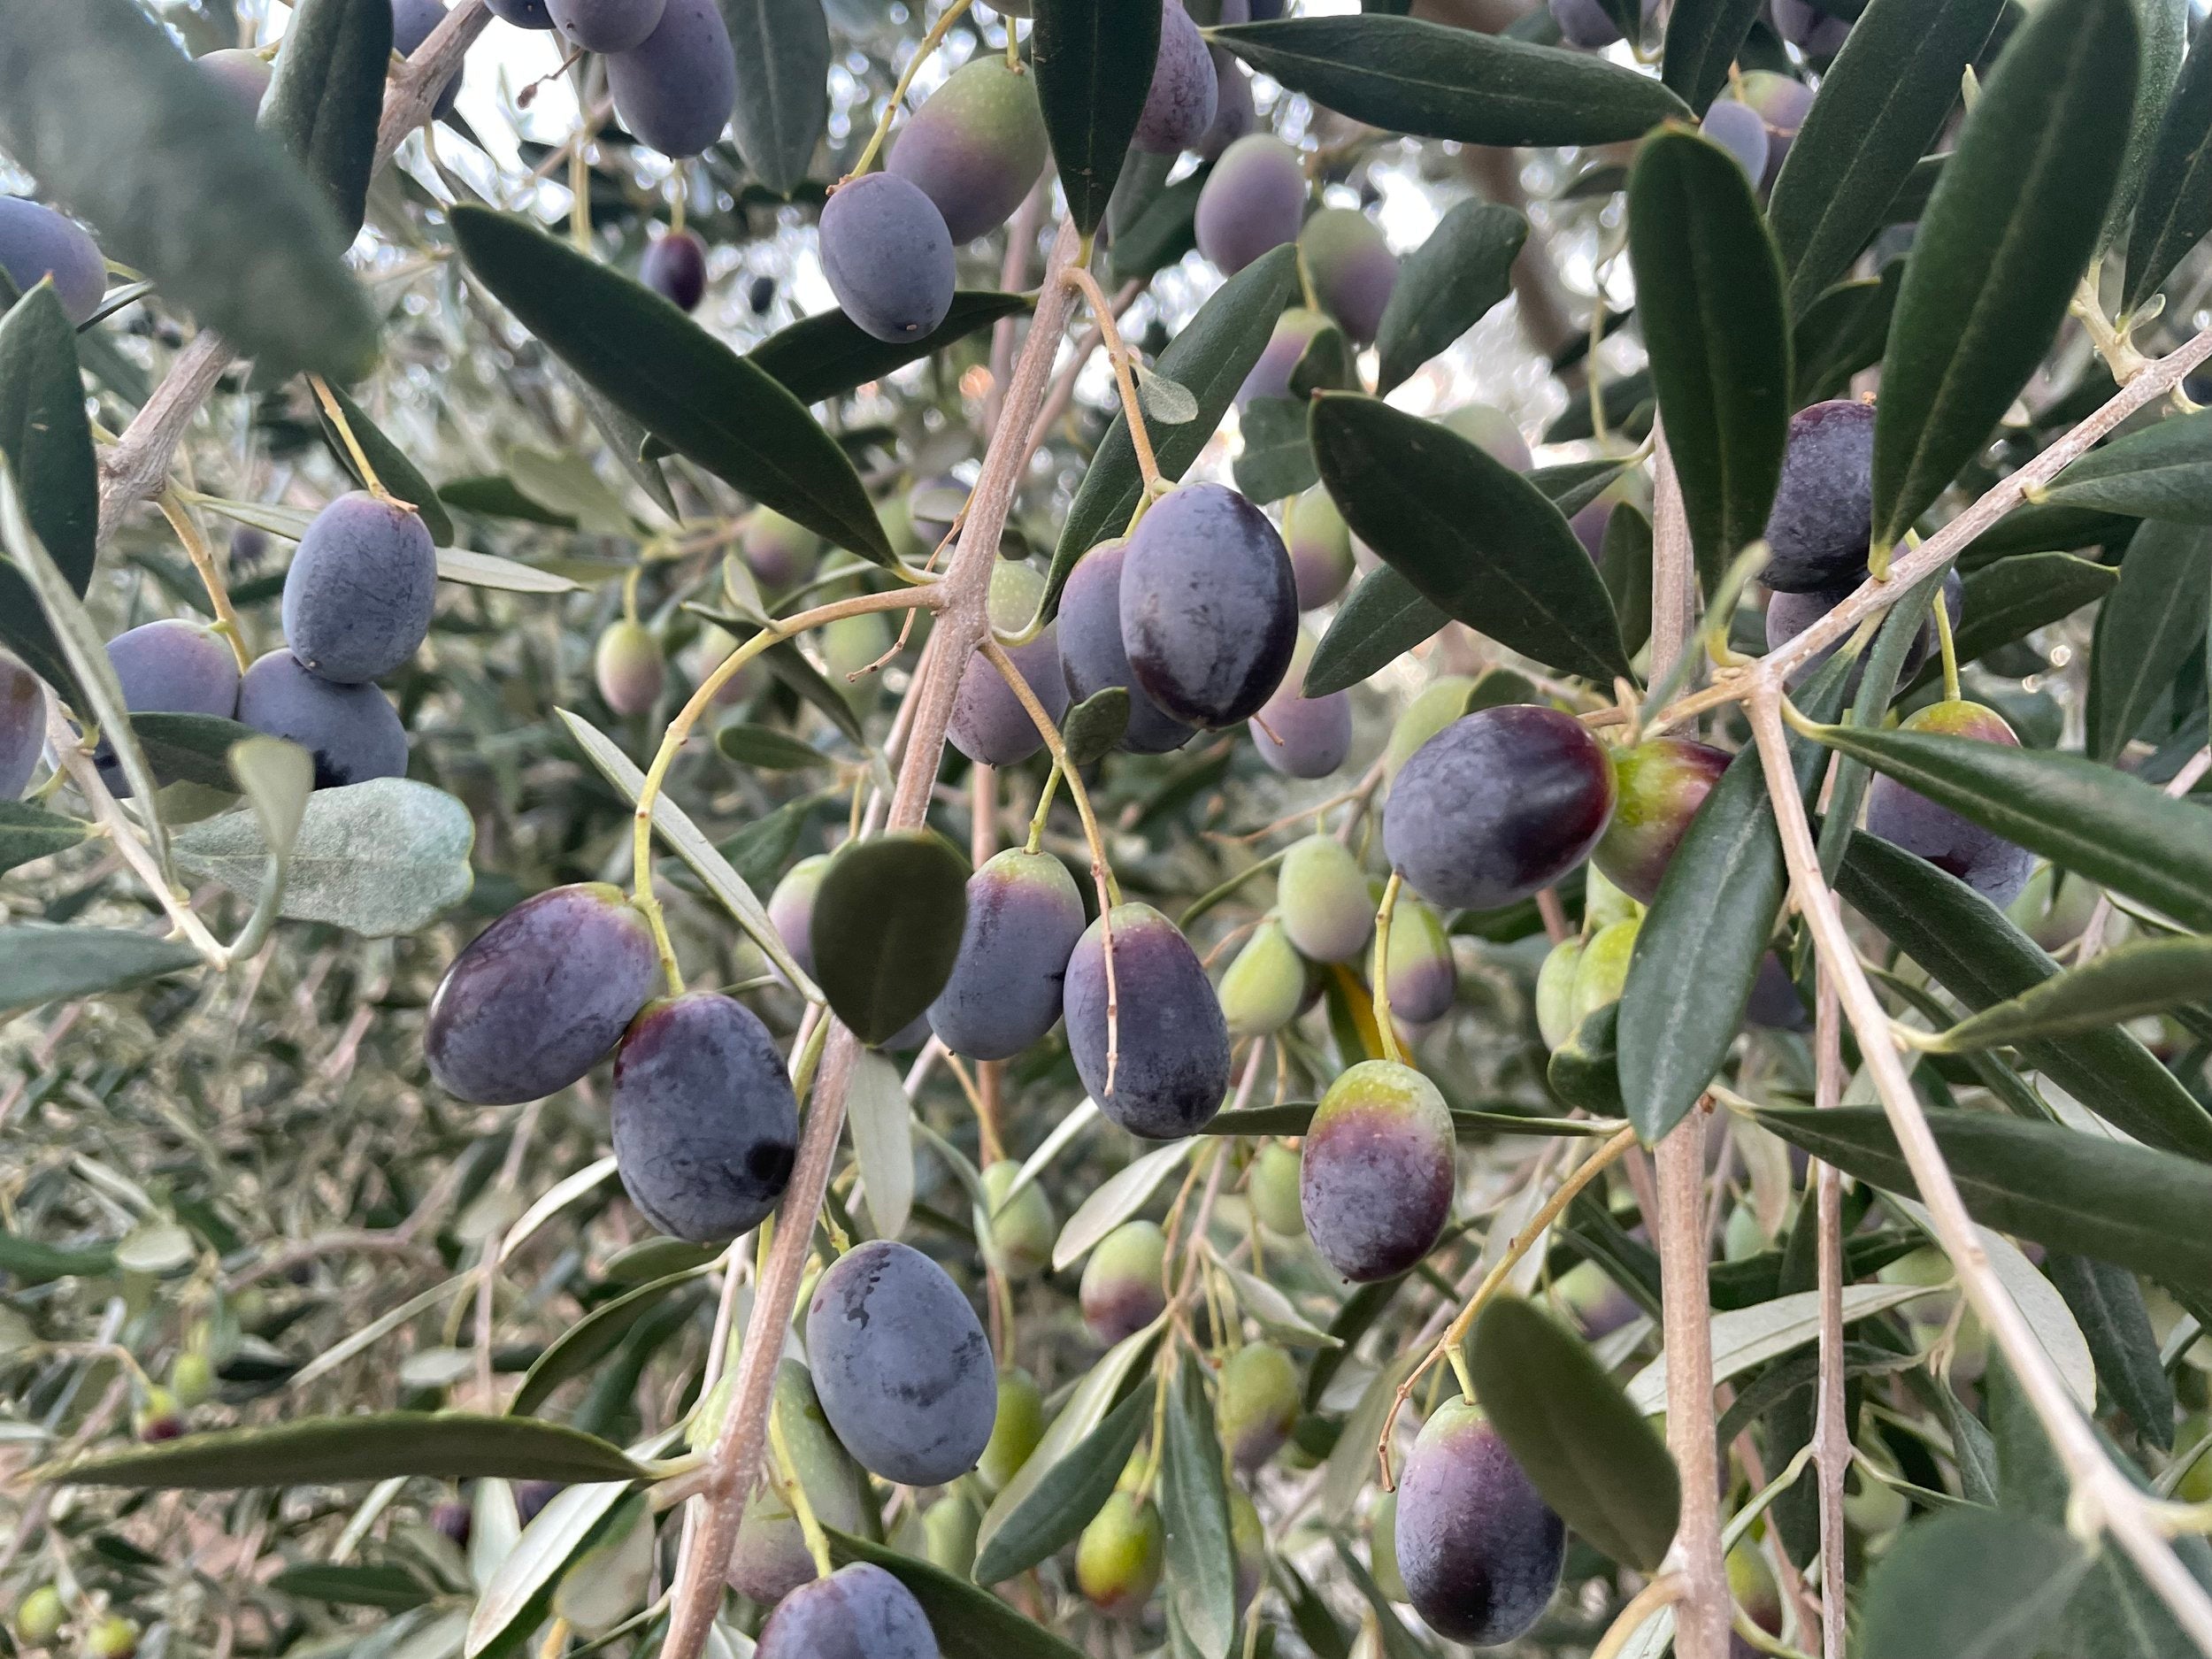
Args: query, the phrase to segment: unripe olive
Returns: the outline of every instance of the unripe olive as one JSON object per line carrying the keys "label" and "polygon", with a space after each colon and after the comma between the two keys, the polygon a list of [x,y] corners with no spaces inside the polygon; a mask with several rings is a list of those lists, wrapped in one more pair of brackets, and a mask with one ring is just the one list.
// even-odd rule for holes
{"label": "unripe olive", "polygon": [[204,1402],[212,1394],[213,1371],[207,1354],[201,1348],[190,1347],[180,1352],[173,1362],[169,1387],[181,1407],[188,1410]]}
{"label": "unripe olive", "polygon": [[2080,936],[2097,904],[2101,890],[2086,879],[2047,864],[2038,866],[2017,897],[2008,909],[2008,918],[2046,951],[2056,952]]}
{"label": "unripe olive", "polygon": [[1048,1266],[1056,1229],[1052,1209],[1041,1184],[1033,1180],[1009,1202],[1004,1198],[1022,1167],[1010,1160],[1000,1160],[987,1166],[981,1172],[983,1186],[991,1203],[990,1229],[1002,1264],[1010,1277],[1018,1281],[1033,1279]]}
{"label": "unripe olive", "polygon": [[1411,1601],[1399,1571],[1395,1541],[1396,1529],[1397,1493],[1394,1491],[1381,1494],[1370,1516],[1370,1552],[1371,1574],[1386,1598],[1394,1602],[1407,1603]]}
{"label": "unripe olive", "polygon": [[810,921],[815,897],[831,860],[826,853],[800,859],[782,877],[771,894],[764,908],[782,942],[800,968],[810,976],[814,970],[810,934]]}
{"label": "unripe olive", "polygon": [[153,1443],[175,1439],[184,1432],[185,1426],[180,1406],[175,1395],[166,1387],[155,1386],[148,1388],[133,1417],[134,1432],[140,1440]]}
{"label": "unripe olive", "polygon": [[1616,885],[1594,862],[1585,866],[1584,917],[1585,926],[1593,932],[1617,922],[1640,918],[1645,907]]}
{"label": "unripe olive", "polygon": [[1164,1309],[1164,1273],[1166,1243],[1164,1233],[1156,1222],[1138,1220],[1123,1224],[1101,1240],[1086,1264],[1079,1286],[1079,1300],[1085,1321],[1094,1339],[1109,1346],[1149,1325]]}
{"label": "unripe olive", "polygon": [[1279,922],[1263,922],[1232,962],[1220,982],[1219,999],[1230,1034],[1240,1039],[1271,1034],[1294,1020],[1303,999],[1306,970]]}
{"label": "unripe olive", "polygon": [[1320,299],[1355,344],[1367,344],[1374,339],[1399,273],[1398,263],[1379,227],[1362,211],[1350,208],[1324,208],[1306,219],[1298,239],[1299,249]]}
{"label": "unripe olive", "polygon": [[1535,1011],[1539,1032],[1548,1048],[1557,1049],[1572,1035],[1577,1023],[1573,1014],[1575,985],[1585,946],[1579,939],[1570,938],[1555,944],[1540,969],[1535,991]]}
{"label": "unripe olive", "polygon": [[[1890,841],[1963,881],[2001,909],[2010,904],[2026,885],[2035,863],[2034,854],[1886,776],[1879,776],[1868,787],[1865,825],[1869,833]],[[1902,731],[1955,737],[2010,748],[2019,747],[2017,737],[2003,717],[1985,705],[1962,699],[1946,699],[1916,710],[1901,724]]]}
{"label": "unripe olive", "polygon": [[1348,849],[1333,837],[1317,833],[1292,847],[1278,874],[1279,907],[1285,933],[1302,955],[1318,962],[1348,962],[1358,954],[1371,934],[1374,911],[1366,879]]}
{"label": "unripe olive", "polygon": [[994,1492],[1002,1489],[1029,1460],[1041,1439],[1045,1425],[1042,1392],[1033,1376],[1022,1367],[1008,1366],[999,1371],[997,1405],[991,1436],[978,1463],[978,1471],[987,1487]]}
{"label": "unripe olive", "polygon": [[1140,1502],[1129,1492],[1115,1492],[1081,1533],[1077,1548],[1076,1575],[1082,1594],[1102,1612],[1115,1617],[1132,1617],[1142,1610],[1159,1584],[1164,1561],[1164,1532],[1158,1509],[1148,1499]]}
{"label": "unripe olive", "polygon": [[600,635],[594,654],[594,679],[603,701],[616,715],[633,716],[649,711],[658,699],[665,683],[665,666],[657,640],[648,627],[637,621],[626,618],[616,620]]}
{"label": "unripe olive", "polygon": [[1620,999],[1640,925],[1635,919],[1610,924],[1592,936],[1582,952],[1577,966],[1571,998],[1570,1015],[1573,1026],[1578,1026],[1594,1012]]}
{"label": "unripe olive", "polygon": [[1263,1525],[1255,1505],[1240,1487],[1232,1486],[1228,1491],[1231,1537],[1235,1561],[1235,1604],[1240,1615],[1248,1607],[1264,1579],[1266,1563],[1266,1540]]}
{"label": "unripe olive", "polygon": [[981,53],[961,66],[926,100],[896,136],[886,166],[917,185],[941,211],[954,244],[964,243],[1001,226],[1029,192],[1049,151],[1033,75],[995,53]]}
{"label": "unripe olive", "polygon": [[88,1659],[132,1659],[137,1651],[140,1631],[135,1622],[119,1615],[108,1615],[96,1623],[83,1638],[83,1651]]}
{"label": "unripe olive", "polygon": [[981,1513],[962,1486],[956,1485],[927,1509],[923,1516],[927,1560],[942,1571],[964,1580],[973,1570]]}
{"label": "unripe olive", "polygon": [[1764,1556],[1752,1539],[1745,1538],[1727,1553],[1726,1570],[1732,1599],[1755,1624],[1770,1631],[1778,1630],[1781,1609],[1776,1581]]}
{"label": "unripe olive", "polygon": [[821,539],[804,526],[768,507],[757,507],[743,519],[740,532],[740,551],[756,578],[771,590],[792,587],[811,575],[822,547]]}
{"label": "unripe olive", "polygon": [[2176,1459],[2195,1458],[2172,1494],[2177,1501],[2191,1503],[2212,1502],[2212,1448],[2202,1448],[2202,1442],[2212,1436],[2212,1414],[2198,1411],[2184,1420],[2175,1433]]}
{"label": "unripe olive", "polygon": [[1288,1239],[1303,1235],[1304,1223],[1299,1198],[1300,1158],[1297,1151],[1281,1141],[1269,1141],[1254,1159],[1248,1179],[1247,1198],[1262,1225],[1271,1233]]}
{"label": "unripe olive", "polygon": [[1240,1469],[1253,1471],[1268,1462],[1288,1439],[1301,1408],[1301,1390],[1296,1367],[1286,1352],[1272,1343],[1256,1342],[1238,1349],[1224,1364],[1219,1374],[1217,1421],[1221,1440]]}
{"label": "unripe olive", "polygon": [[1317,484],[1284,503],[1283,534],[1292,567],[1300,610],[1307,611],[1329,603],[1343,592],[1354,571],[1350,532],[1326,487]]}
{"label": "unripe olive", "polygon": [[1441,919],[1425,902],[1402,888],[1394,906],[1388,934],[1387,987],[1393,1015],[1415,1026],[1429,1024],[1449,1012],[1457,996],[1457,968]]}
{"label": "unripe olive", "polygon": [[881,673],[870,671],[894,642],[891,626],[879,612],[872,612],[841,618],[823,626],[818,636],[829,680],[856,710],[864,714],[872,708],[881,694]]}
{"label": "unripe olive", "polygon": [[1322,311],[1295,306],[1280,313],[1264,349],[1239,389],[1236,401],[1240,409],[1256,397],[1281,397],[1288,396],[1290,377],[1312,340],[1331,323]]}
{"label": "unripe olive", "polygon": [[1384,764],[1386,780],[1394,780],[1403,764],[1426,742],[1463,716],[1477,683],[1471,677],[1446,674],[1422,688],[1399,714],[1386,748]]}
{"label": "unripe olive", "polygon": [[43,1584],[31,1590],[18,1602],[12,1622],[17,1637],[26,1647],[39,1647],[51,1645],[66,1623],[66,1609],[57,1586]]}
{"label": "unripe olive", "polygon": [[1733,757],[1724,751],[1688,739],[1659,736],[1613,755],[1617,792],[1614,814],[1593,854],[1593,861],[1617,887],[1640,902],[1649,903],[1656,894],[1663,876],[1698,810]]}
{"label": "unripe olive", "polygon": [[1485,403],[1471,403],[1440,417],[1440,424],[1484,451],[1503,465],[1516,472],[1526,472],[1532,464],[1532,456],[1517,422],[1502,410]]}
{"label": "unripe olive", "polygon": [[1847,1485],[1843,1503],[1846,1517],[1855,1530],[1871,1538],[1881,1538],[1900,1529],[1910,1514],[1911,1503],[1903,1493],[1874,1477],[1868,1464],[1895,1473],[1894,1464],[1885,1448],[1869,1447],[1862,1442]]}

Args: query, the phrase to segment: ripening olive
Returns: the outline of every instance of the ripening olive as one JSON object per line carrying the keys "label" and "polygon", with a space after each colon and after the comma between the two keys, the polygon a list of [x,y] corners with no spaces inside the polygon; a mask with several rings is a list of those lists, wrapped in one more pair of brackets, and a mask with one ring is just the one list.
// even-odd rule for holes
{"label": "ripening olive", "polygon": [[1408,1271],[1433,1248],[1449,1216],[1455,1183],[1455,1135],[1449,1111],[1435,1085],[1413,1068],[1390,1061],[1366,1061],[1348,1069],[1326,1090],[1302,1143],[1301,1207],[1308,1232],[1324,1257],[1347,1279],[1371,1283]]}

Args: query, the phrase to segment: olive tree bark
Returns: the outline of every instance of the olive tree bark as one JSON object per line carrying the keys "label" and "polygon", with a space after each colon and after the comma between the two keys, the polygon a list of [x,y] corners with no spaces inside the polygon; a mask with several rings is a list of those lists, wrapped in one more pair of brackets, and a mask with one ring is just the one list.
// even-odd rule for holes
{"label": "olive tree bark", "polygon": [[[1667,1440],[1680,1477],[1680,1525],[1671,1555],[1683,1578],[1683,1594],[1676,1608],[1676,1650],[1682,1659],[1728,1659],[1732,1601],[1721,1539],[1719,1468],[1714,1409],[1704,1195],[1705,1111],[1701,1102],[1657,1146],[1655,1238],[1661,1257],[1663,1342],[1667,1361]],[[1697,601],[1694,559],[1683,502],[1663,430],[1655,428],[1656,479],[1650,675],[1655,680],[1669,673],[1693,643]]]}
{"label": "olive tree bark", "polygon": [[[231,349],[213,332],[203,329],[178,352],[162,382],[101,460],[101,491],[96,538],[104,544],[133,506],[161,490],[183,431],[212,393],[222,373],[235,359]],[[407,135],[428,119],[438,92],[492,18],[484,0],[457,0],[446,17],[390,79],[378,131],[375,166],[387,164]]]}
{"label": "olive tree bark", "polygon": [[[1844,1488],[1853,1454],[1847,1423],[1843,1341],[1840,1173],[1832,1164],[1816,1160],[1812,1166],[1816,1191],[1819,1317],[1817,1391],[1813,1448],[1817,1489],[1820,1549],[1823,1659],[1845,1659],[1847,1572]],[[1824,1110],[1840,1105],[1844,1083],[1839,1000],[1833,977],[1824,966],[1817,974],[1815,1023],[1816,1106]]]}
{"label": "olive tree bark", "polygon": [[[677,1569],[671,1625],[661,1659],[698,1659],[712,1624],[735,1536],[762,1461],[773,1379],[836,1154],[849,1080],[862,1046],[841,1022],[833,1026],[810,1104],[791,1182],[776,1214],[774,1239],[757,1292],[721,1432],[711,1451],[701,1520]],[[990,627],[985,603],[1002,533],[1029,450],[1026,436],[1043,397],[1074,298],[1063,276],[1074,264],[1081,239],[1064,222],[1054,244],[1025,342],[944,581],[947,596],[932,629],[932,654],[910,692],[910,724],[886,829],[894,832],[921,826],[939,770],[953,703],[961,672]]]}

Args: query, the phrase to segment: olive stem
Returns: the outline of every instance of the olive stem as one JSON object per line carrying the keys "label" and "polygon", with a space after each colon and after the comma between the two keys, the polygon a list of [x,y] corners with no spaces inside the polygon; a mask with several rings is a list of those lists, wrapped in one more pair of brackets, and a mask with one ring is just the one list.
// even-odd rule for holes
{"label": "olive stem", "polygon": [[165,486],[157,498],[157,506],[176,533],[205,588],[215,619],[214,631],[226,639],[242,672],[250,665],[250,657],[242,635],[242,629],[228,594],[226,580],[188,506],[173,484]]}
{"label": "olive stem", "polygon": [[[1778,690],[1763,684],[1749,703],[1753,733],[1775,809],[1792,887],[1821,958],[1838,981],[1839,995],[1889,1122],[1941,1245],[1953,1262],[1961,1289],[2008,1362],[2066,1472],[2070,1489],[2069,1528],[2089,1540],[2108,1530],[2201,1652],[2212,1655],[2212,1597],[2177,1557],[2147,1498],[2111,1463],[2017,1304],[1998,1279],[1890,1036],[1886,1013],[1856,956],[1835,895],[1822,879],[1817,853],[1790,761]],[[1901,563],[1917,565],[1932,549],[1947,558],[1940,534]],[[1929,574],[1932,565],[1901,572],[1907,585]],[[2134,384],[2139,386],[2176,361],[2170,356]],[[2212,351],[2212,331],[2195,342]]]}
{"label": "olive stem", "polygon": [[48,699],[48,736],[58,765],[81,795],[126,864],[150,890],[175,927],[212,968],[224,969],[231,965],[230,955],[180,896],[98,772],[83,737],[72,727],[55,699]]}
{"label": "olive stem", "polygon": [[[661,1649],[663,1659],[699,1659],[724,1593],[724,1572],[762,1455],[775,1369],[809,1256],[813,1219],[819,1213],[838,1151],[846,1093],[860,1047],[841,1022],[831,1037],[780,1213],[786,1218],[763,1264],[722,1431],[716,1440],[703,1507],[678,1562],[669,1629]],[[988,582],[1025,451],[995,437],[987,453],[968,523],[944,580],[946,594],[925,660],[896,720],[907,732],[897,782],[887,812],[887,827],[910,830],[921,826],[939,769],[958,680],[968,657],[989,627],[986,609]],[[1056,276],[1074,257],[1080,240],[1071,225],[1061,226],[1031,326],[1008,391],[1008,432],[1025,433],[1042,396],[1064,330],[1070,303]]]}
{"label": "olive stem", "polygon": [[2149,365],[2147,359],[2131,345],[2125,322],[2116,325],[2104,312],[2098,288],[2102,256],[2093,259],[2081,279],[2068,309],[2081,323],[2094,349],[2105,361],[2116,381],[2124,386]]}
{"label": "olive stem", "polygon": [[931,26],[895,85],[867,143],[850,172],[839,180],[840,186],[869,173],[887,137],[894,115],[902,103],[920,66],[926,62],[954,25],[968,10],[972,0],[955,0]]}
{"label": "olive stem", "polygon": [[[1399,1386],[1377,1440],[1383,1489],[1394,1490],[1388,1448],[1397,1417],[1421,1379],[1440,1361],[1449,1357],[1456,1369],[1463,1363],[1457,1351],[1479,1314],[1505,1282],[1509,1273],[1578,1194],[1637,1142],[1633,1126],[1624,1126],[1602,1143],[1590,1157],[1564,1178],[1548,1200],[1511,1239],[1500,1260],[1494,1265],[1418,1365]],[[1473,1397],[1473,1388],[1462,1381],[1469,1399]]]}
{"label": "olive stem", "polygon": [[817,626],[852,615],[941,603],[941,589],[933,586],[856,595],[772,622],[734,649],[706,675],[668,726],[639,790],[633,818],[633,901],[649,922],[672,995],[683,995],[682,975],[651,879],[653,809],[675,757],[718,693],[753,658],[770,648]]}
{"label": "olive stem", "polygon": [[1029,853],[1035,854],[1040,851],[1051,803],[1063,772],[1056,759],[1048,772],[1046,781],[1041,789],[1038,803],[1030,822],[1025,847]]}
{"label": "olive stem", "polygon": [[590,254],[590,142],[600,126],[586,112],[584,122],[575,132],[575,141],[568,148],[568,241],[572,241],[579,254]]}
{"label": "olive stem", "polygon": [[997,671],[1032,719],[1076,804],[1092,859],[1092,874],[1099,896],[1103,962],[1107,984],[1108,1059],[1105,1093],[1111,1094],[1118,1069],[1118,999],[1111,911],[1121,903],[1121,895],[1086,787],[1069,757],[1060,733],[1019,670],[987,625],[978,648]]}
{"label": "olive stem", "polygon": [[1377,912],[1371,972],[1374,1016],[1385,1059],[1404,1065],[1406,1059],[1397,1039],[1388,992],[1389,933],[1402,881],[1402,873],[1394,868],[1389,877]]}
{"label": "olive stem", "polygon": [[1961,699],[1960,670],[1948,607],[1939,592],[1932,607],[1933,617],[1940,653],[1944,695],[1947,701],[1956,702]]}
{"label": "olive stem", "polygon": [[1162,480],[1141,403],[1132,353],[1118,329],[1113,305],[1087,269],[1071,267],[1064,280],[1081,292],[1089,306],[1115,373],[1124,413],[1144,488],[1144,500],[1148,501],[1162,490]]}
{"label": "olive stem", "polygon": [[1086,787],[1068,755],[1062,736],[1016,664],[995,636],[987,633],[979,649],[997,670],[1033,721],[1052,758],[1056,773],[1064,779],[1081,819],[1102,902],[1111,907],[1121,904],[1121,895]]}
{"label": "olive stem", "polygon": [[380,501],[413,512],[415,505],[395,497],[381,481],[326,382],[319,375],[310,373],[307,378],[326,415],[337,432],[350,459],[372,495]]}

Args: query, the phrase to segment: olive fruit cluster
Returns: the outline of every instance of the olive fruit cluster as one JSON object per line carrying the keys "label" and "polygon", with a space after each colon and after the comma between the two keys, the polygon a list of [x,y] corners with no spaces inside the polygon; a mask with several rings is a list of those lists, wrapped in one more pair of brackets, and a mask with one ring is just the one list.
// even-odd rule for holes
{"label": "olive fruit cluster", "polygon": [[[719,138],[736,106],[736,53],[717,0],[486,0],[491,11],[516,27],[557,32],[570,47],[605,55],[607,87],[622,125],[637,139],[672,158],[700,155]],[[401,6],[426,4],[433,0],[396,0]]]}
{"label": "olive fruit cluster", "polygon": [[707,991],[648,1001],[661,968],[649,923],[616,887],[598,883],[554,888],[522,902],[479,934],[446,971],[426,1015],[425,1049],[434,1079],[451,1094],[479,1104],[509,1103],[543,1097],[575,1083],[618,1041],[612,1102],[612,1135],[619,1174],[636,1208],[664,1233],[698,1243],[727,1240],[757,1225],[773,1208],[789,1179],[797,1138],[796,1098],[769,1033],[757,1016],[733,999]]}
{"label": "olive fruit cluster", "polygon": [[1380,230],[1364,212],[1348,206],[1323,206],[1308,214],[1310,190],[1305,159],[1296,148],[1268,132],[1248,132],[1227,143],[1202,188],[1193,219],[1197,247],[1225,275],[1233,274],[1278,247],[1294,242],[1317,309],[1302,306],[1285,312],[1265,350],[1240,391],[1240,398],[1287,396],[1292,371],[1314,337],[1333,320],[1355,346],[1372,343],[1399,275],[1399,263]]}
{"label": "olive fruit cluster", "polygon": [[410,659],[426,636],[434,603],[438,566],[431,535],[414,508],[375,494],[357,491],[337,498],[317,515],[301,539],[284,584],[280,614],[288,649],[266,654],[246,670],[238,691],[238,718],[249,726],[301,743],[314,755],[318,787],[404,773],[407,741],[395,710],[373,681],[395,671]]}
{"label": "olive fruit cluster", "polygon": [[[426,636],[436,595],[436,556],[429,533],[413,508],[364,491],[338,497],[316,516],[303,534],[285,581],[280,611],[288,648],[269,652],[240,673],[231,646],[214,629],[185,619],[165,619],[135,626],[108,642],[108,655],[128,711],[233,717],[255,730],[297,742],[313,756],[316,787],[336,787],[405,774],[407,737],[391,702],[371,682],[406,663]],[[95,756],[111,788],[128,793],[111,749],[104,741]]]}
{"label": "olive fruit cluster", "polygon": [[926,337],[943,321],[956,286],[955,249],[1002,226],[1036,182],[1048,149],[1033,77],[1025,67],[987,51],[962,65],[913,113],[891,148],[885,170],[849,179],[834,190],[819,216],[819,246],[824,273],[848,318],[876,338],[902,342]]}

